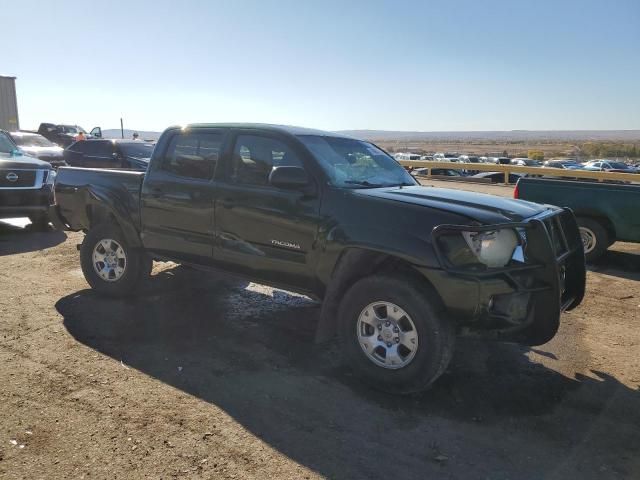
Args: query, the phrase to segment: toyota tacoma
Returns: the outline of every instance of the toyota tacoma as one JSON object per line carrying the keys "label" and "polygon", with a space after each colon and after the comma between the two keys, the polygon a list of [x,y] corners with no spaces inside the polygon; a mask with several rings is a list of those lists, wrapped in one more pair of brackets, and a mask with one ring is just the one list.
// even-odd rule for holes
{"label": "toyota tacoma", "polygon": [[202,268],[221,270],[322,300],[316,341],[339,339],[348,365],[374,386],[397,394],[423,390],[442,374],[450,361],[457,335],[478,336],[535,346],[549,341],[558,329],[561,312],[575,308],[582,301],[585,285],[585,264],[582,244],[574,215],[568,209],[461,191],[420,186],[393,158],[373,144],[337,134],[300,128],[255,124],[201,124],[166,129],[160,138],[146,172],[63,167],[59,170],[51,214],[59,227],[86,233],[80,249],[80,262],[86,280],[97,292],[112,296],[131,295],[150,272],[153,260],[169,260]]}

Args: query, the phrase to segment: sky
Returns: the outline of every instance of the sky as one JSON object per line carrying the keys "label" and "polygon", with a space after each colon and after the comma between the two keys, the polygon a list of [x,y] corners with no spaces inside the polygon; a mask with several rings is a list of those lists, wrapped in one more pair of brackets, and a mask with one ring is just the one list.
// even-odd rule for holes
{"label": "sky", "polygon": [[453,0],[449,1],[303,0],[164,1],[156,0],[94,2],[2,0],[4,48],[0,61],[0,74],[16,76],[21,128],[36,128],[40,122],[71,123],[85,127],[118,128],[121,116],[126,128],[159,131],[176,123],[237,121],[289,124],[332,130],[359,129],[434,131],[640,129],[640,0]]}

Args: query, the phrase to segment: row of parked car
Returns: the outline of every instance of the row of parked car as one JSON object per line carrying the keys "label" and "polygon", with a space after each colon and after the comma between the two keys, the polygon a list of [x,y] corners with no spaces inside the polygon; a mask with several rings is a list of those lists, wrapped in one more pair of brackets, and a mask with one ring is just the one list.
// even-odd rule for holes
{"label": "row of parked car", "polygon": [[556,168],[574,170],[603,171],[625,173],[640,173],[639,165],[634,165],[623,162],[606,159],[597,159],[582,163],[573,158],[552,159],[544,162],[537,160],[521,157],[512,158],[508,157],[490,157],[470,155],[459,155],[456,153],[436,153],[433,155],[423,155],[408,153],[398,153],[393,156],[398,160],[405,160],[414,161],[421,160],[445,162],[482,163],[536,167]]}
{"label": "row of parked car", "polygon": [[104,139],[100,136],[88,135],[86,140],[68,142],[66,139],[63,143],[69,143],[65,148],[42,135],[31,131],[2,132],[14,146],[15,153],[37,158],[49,163],[52,167],[69,166],[101,168],[128,168],[140,170],[145,170],[154,147],[154,143],[137,140],[117,139]]}

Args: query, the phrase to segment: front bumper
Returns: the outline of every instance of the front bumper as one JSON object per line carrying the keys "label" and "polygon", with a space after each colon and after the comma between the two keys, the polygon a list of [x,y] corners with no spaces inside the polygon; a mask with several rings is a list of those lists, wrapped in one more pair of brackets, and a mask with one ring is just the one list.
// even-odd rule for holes
{"label": "front bumper", "polygon": [[[583,249],[575,217],[569,209],[552,211],[519,223],[505,224],[497,226],[474,227],[479,230],[489,230],[499,228],[520,228],[526,231],[525,263],[511,262],[507,267],[473,271],[447,267],[447,262],[441,258],[442,269],[419,269],[437,290],[450,314],[456,318],[463,334],[489,337],[531,345],[543,344],[552,339],[559,327],[561,312],[575,308],[582,301],[585,290],[586,273]],[[470,230],[469,226],[439,226],[434,231],[434,245],[439,256],[437,236],[454,230]]]}
{"label": "front bumper", "polygon": [[49,206],[53,201],[53,195],[51,186],[46,185],[38,189],[0,189],[0,218],[23,217],[38,214],[47,213]]}

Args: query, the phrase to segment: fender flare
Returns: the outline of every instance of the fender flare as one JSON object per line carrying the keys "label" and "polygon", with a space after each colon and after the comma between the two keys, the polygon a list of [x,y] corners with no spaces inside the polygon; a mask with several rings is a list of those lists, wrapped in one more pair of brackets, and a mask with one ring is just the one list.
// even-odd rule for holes
{"label": "fender flare", "polygon": [[[112,217],[121,229],[130,245],[136,248],[142,247],[142,243],[136,221],[131,217],[130,210],[125,204],[125,200],[132,198],[128,192],[123,195],[118,195],[119,192],[97,186],[93,186],[85,190],[87,211],[86,212],[89,229],[95,223],[92,217],[96,217],[96,212],[106,212],[100,214],[99,217]],[[137,204],[134,210],[138,211],[139,206]]]}

